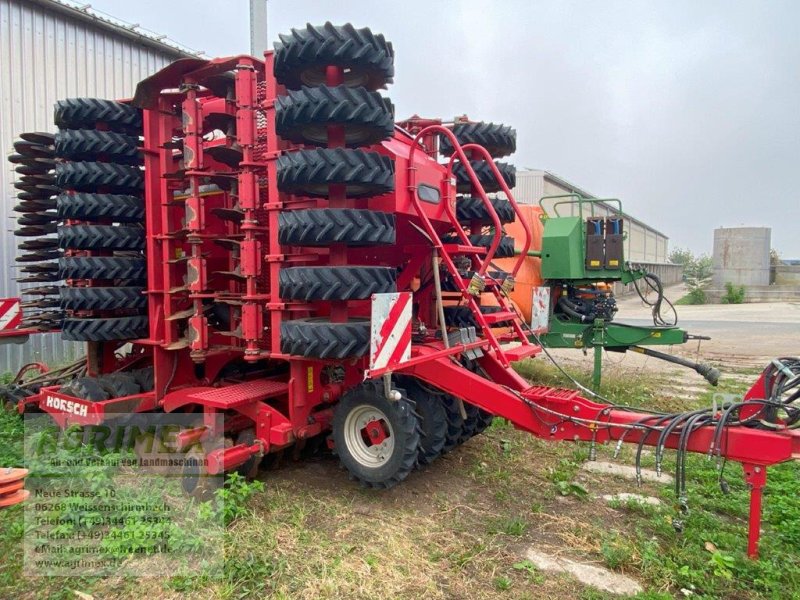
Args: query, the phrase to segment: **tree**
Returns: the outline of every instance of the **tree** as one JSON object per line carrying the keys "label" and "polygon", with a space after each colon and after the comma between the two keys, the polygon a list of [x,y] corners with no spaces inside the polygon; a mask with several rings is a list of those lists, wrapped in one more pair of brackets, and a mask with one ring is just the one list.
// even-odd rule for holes
{"label": "tree", "polygon": [[682,248],[676,248],[668,255],[668,260],[673,264],[686,265],[694,260],[694,256],[692,252],[688,249]]}

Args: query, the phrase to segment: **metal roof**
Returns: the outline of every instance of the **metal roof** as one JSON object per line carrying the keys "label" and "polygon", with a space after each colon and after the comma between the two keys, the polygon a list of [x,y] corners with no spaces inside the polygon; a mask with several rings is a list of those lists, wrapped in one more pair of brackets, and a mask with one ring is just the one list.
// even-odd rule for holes
{"label": "metal roof", "polygon": [[31,4],[38,5],[43,8],[93,25],[99,28],[108,30],[119,36],[125,37],[137,43],[151,48],[165,54],[173,54],[175,58],[194,57],[205,53],[191,49],[163,35],[142,28],[137,24],[126,23],[107,14],[92,8],[90,4],[79,4],[65,0],[26,0]]}
{"label": "metal roof", "polygon": [[[596,196],[581,188],[573,184],[562,177],[550,171],[539,169],[528,169],[520,172],[530,171],[531,172],[536,171],[542,173],[545,179],[570,191],[570,193],[576,193],[588,199],[598,199]],[[669,239],[669,237],[646,223],[632,216],[628,213],[622,211],[622,216],[628,219],[632,222],[636,223],[666,239]],[[615,213],[620,213],[615,207],[604,202],[601,202],[605,208]]]}

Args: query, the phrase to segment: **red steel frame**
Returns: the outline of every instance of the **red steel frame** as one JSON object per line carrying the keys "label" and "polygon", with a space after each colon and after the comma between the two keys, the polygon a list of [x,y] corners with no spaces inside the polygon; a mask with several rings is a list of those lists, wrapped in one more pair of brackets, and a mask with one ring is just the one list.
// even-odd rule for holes
{"label": "red steel frame", "polygon": [[[415,377],[513,423],[516,427],[546,439],[600,442],[618,440],[655,444],[655,437],[637,426],[643,415],[593,402],[572,391],[531,385],[509,367],[513,361],[539,353],[497,282],[488,277],[488,268],[500,242],[501,224],[468,158],[486,159],[526,231],[521,254],[509,276],[514,277],[531,246],[532,234],[510,190],[485,149],[475,144],[461,146],[452,131],[435,120],[413,119],[414,136],[398,128],[393,138],[372,149],[392,157],[396,166],[396,191],[356,205],[394,213],[397,221],[397,245],[387,248],[288,249],[277,242],[279,211],[318,206],[315,200],[284,195],[278,191],[276,161],[282,150],[293,148],[275,134],[275,100],[281,91],[272,74],[273,54],[267,51],[263,62],[248,55],[204,61],[192,59],[177,62],[141,83],[137,96],[144,106],[144,147],[150,336],[135,343],[138,354],[127,362],[103,361],[101,371],[108,372],[149,359],[154,367],[155,389],[149,393],[92,403],[62,395],[54,386],[25,401],[37,404],[61,425],[102,423],[108,414],[122,412],[203,410],[205,426],[180,434],[185,446],[204,437],[213,425],[215,413],[224,412],[226,433],[252,427],[256,441],[214,450],[209,456],[209,471],[220,472],[242,464],[252,457],[297,443],[330,429],[334,401],[365,378],[385,375],[389,370],[368,371],[367,358],[338,362],[283,355],[280,350],[280,326],[283,319],[315,314],[339,321],[354,316],[369,316],[368,302],[335,303],[331,306],[282,301],[277,284],[280,268],[294,264],[379,264],[404,267],[397,281],[398,291],[410,291],[413,278],[429,274],[435,249],[484,335],[472,342],[449,345],[436,337],[435,295],[431,290],[415,292],[420,320],[428,324],[428,336],[413,343],[411,358],[394,371]],[[795,458],[800,454],[800,435],[791,431],[774,432],[747,428],[728,428],[723,455],[743,463],[752,492],[748,553],[757,553],[762,489],[766,481],[766,466]],[[455,215],[454,161],[462,162],[474,189],[491,217],[495,236],[488,250],[471,246]],[[204,121],[210,119],[235,121],[235,136],[206,140]],[[239,308],[240,314],[228,308],[228,331],[211,326],[206,312],[215,304]],[[713,429],[701,426],[689,436],[688,450],[707,453]],[[493,295],[501,309],[494,318],[483,314],[473,284]],[[214,97],[210,80],[233,72],[233,97]],[[445,166],[435,161],[437,136],[447,136],[455,152]],[[233,363],[254,365],[263,369],[243,378],[229,378],[224,370]],[[468,370],[455,359],[466,351],[480,352],[477,362],[486,378]],[[468,256],[478,280],[463,279],[452,256]],[[348,203],[343,186],[331,186],[328,206],[341,207]],[[425,202],[417,195],[420,183],[440,190],[439,203]],[[344,130],[330,126],[330,147],[344,146]],[[341,67],[327,69],[327,83],[341,83]],[[511,319],[510,333],[494,333],[492,324]],[[222,151],[242,154],[234,167],[222,160]],[[206,193],[202,187],[208,179],[225,183],[221,189]],[[440,236],[454,229],[461,243],[444,243]],[[213,218],[215,214],[239,213],[240,219]],[[667,447],[676,447],[677,433],[667,439]],[[176,151],[175,139],[181,139],[182,159]],[[331,366],[342,371],[331,377]]]}

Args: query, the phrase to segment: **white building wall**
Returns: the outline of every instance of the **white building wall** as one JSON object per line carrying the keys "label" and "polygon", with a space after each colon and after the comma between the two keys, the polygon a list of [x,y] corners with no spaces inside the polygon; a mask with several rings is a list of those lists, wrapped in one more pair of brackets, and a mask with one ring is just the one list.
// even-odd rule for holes
{"label": "white building wall", "polygon": [[[627,234],[625,245],[626,259],[632,262],[663,263],[667,262],[668,238],[640,222],[625,218],[623,227]],[[549,178],[545,170],[521,170],[516,173],[516,186],[512,191],[516,201],[522,204],[538,204],[543,197],[570,193],[570,189]],[[543,206],[546,212],[555,215],[555,210],[562,216],[576,216],[578,212],[577,204],[563,204],[556,206],[558,202],[569,202],[569,197],[559,199],[544,199]],[[609,216],[615,212],[601,205],[593,205],[594,215],[601,217]],[[585,208],[585,214],[589,215],[589,208]]]}
{"label": "white building wall", "polygon": [[[49,7],[49,3],[30,0],[0,0],[0,144],[6,154],[12,151],[12,144],[18,133],[28,131],[53,131],[53,106],[56,100],[68,97],[98,97],[119,99],[132,97],[137,82],[180,57],[179,52],[170,53],[138,42],[108,28],[71,17]],[[0,173],[0,263],[5,273],[0,279],[0,298],[19,296],[15,267],[16,245],[23,239],[13,235],[16,214],[12,212],[16,194],[13,187],[14,173],[4,155]],[[30,342],[21,346],[9,345],[0,346],[0,372],[15,370],[22,364],[34,360],[56,362],[68,359],[80,345],[61,341],[57,334],[31,336]]]}

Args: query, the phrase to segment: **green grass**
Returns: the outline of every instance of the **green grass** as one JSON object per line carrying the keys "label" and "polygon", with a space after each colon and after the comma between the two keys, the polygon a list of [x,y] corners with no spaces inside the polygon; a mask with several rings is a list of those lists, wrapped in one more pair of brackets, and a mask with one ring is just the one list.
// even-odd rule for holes
{"label": "green grass", "polygon": [[[689,513],[680,535],[672,526],[676,502],[671,484],[647,484],[641,493],[661,498],[661,507],[626,501],[608,508],[594,495],[608,491],[636,491],[635,484],[586,475],[580,468],[588,456],[588,444],[554,443],[534,438],[498,418],[486,432],[388,492],[364,491],[351,484],[332,459],[262,474],[263,489],[238,486],[227,488],[236,510],[226,515],[224,572],[215,574],[165,579],[25,579],[21,575],[22,510],[18,507],[0,511],[0,598],[74,598],[73,589],[102,598],[169,597],[215,599],[272,598],[554,598],[605,600],[617,597],[581,586],[569,577],[538,570],[519,550],[528,546],[551,548],[635,577],[646,589],[637,600],[664,600],[677,597],[757,599],[800,598],[800,468],[795,462],[770,468],[765,498],[761,559],[754,561],[746,558],[748,494],[739,464],[729,463],[724,472],[731,493],[720,491],[716,464],[701,455],[691,456],[687,464]],[[710,388],[693,403],[669,397],[662,389],[662,376],[631,376],[606,374],[601,393],[613,402],[665,410],[688,409],[710,403],[713,392],[742,393],[748,385],[723,378],[719,388]],[[0,412],[0,464],[20,464],[22,424],[18,415]],[[570,381],[543,360],[521,362],[517,370],[537,383],[570,387]],[[609,460],[614,447],[599,446],[600,460]],[[631,465],[633,451],[627,447],[618,460]],[[570,373],[587,385],[589,373]],[[653,455],[646,455],[643,463],[652,469]],[[670,454],[664,468],[674,468]]]}

